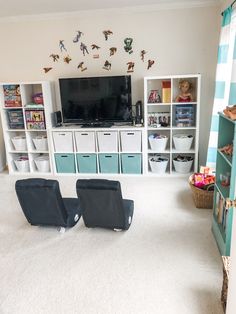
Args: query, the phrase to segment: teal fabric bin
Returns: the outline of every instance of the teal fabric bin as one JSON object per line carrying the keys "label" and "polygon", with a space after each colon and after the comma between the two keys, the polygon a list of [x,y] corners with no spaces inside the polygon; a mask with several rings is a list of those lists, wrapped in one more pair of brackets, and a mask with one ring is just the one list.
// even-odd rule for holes
{"label": "teal fabric bin", "polygon": [[75,165],[75,161],[74,154],[70,153],[69,154],[65,153],[64,154],[56,153],[55,156],[55,161],[56,165],[57,173],[75,173],[76,171]]}
{"label": "teal fabric bin", "polygon": [[76,156],[77,160],[77,164],[79,173],[97,173],[97,163],[96,154],[77,154]]}
{"label": "teal fabric bin", "polygon": [[121,163],[122,173],[133,174],[140,174],[142,173],[141,166],[141,154],[131,154],[125,153],[127,154],[121,154]]}
{"label": "teal fabric bin", "polygon": [[103,173],[119,173],[119,161],[118,154],[99,154],[99,158],[100,172]]}

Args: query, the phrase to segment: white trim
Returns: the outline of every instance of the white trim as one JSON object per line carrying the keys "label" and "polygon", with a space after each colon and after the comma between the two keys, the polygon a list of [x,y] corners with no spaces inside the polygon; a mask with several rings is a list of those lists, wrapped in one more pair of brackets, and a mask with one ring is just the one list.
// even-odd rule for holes
{"label": "white trim", "polygon": [[30,15],[11,16],[5,17],[0,17],[0,23],[18,22],[27,21],[36,21],[56,19],[64,19],[79,18],[77,17],[83,18],[87,18],[92,15],[114,14],[118,14],[143,13],[148,13],[152,12],[165,10],[186,9],[194,8],[213,7],[220,7],[220,4],[218,0],[197,0],[193,1],[186,0],[174,2],[154,4],[148,5],[130,6],[119,8],[98,9],[92,10],[83,10],[70,12],[50,13],[46,13]]}

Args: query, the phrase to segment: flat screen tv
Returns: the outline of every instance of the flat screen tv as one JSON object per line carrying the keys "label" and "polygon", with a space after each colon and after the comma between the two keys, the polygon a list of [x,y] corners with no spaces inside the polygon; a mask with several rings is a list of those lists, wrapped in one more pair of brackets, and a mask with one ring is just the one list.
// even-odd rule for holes
{"label": "flat screen tv", "polygon": [[63,78],[59,79],[59,83],[63,121],[64,123],[87,124],[97,122],[109,122],[113,123],[118,122],[132,123],[132,111],[131,88],[131,75],[125,75],[123,76],[86,77],[80,78]]}

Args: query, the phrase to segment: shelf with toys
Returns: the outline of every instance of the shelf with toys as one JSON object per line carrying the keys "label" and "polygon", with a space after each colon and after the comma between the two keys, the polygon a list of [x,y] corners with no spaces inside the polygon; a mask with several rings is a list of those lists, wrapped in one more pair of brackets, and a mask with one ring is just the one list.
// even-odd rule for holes
{"label": "shelf with toys", "polygon": [[147,173],[159,175],[167,174],[186,174],[197,171],[198,165],[199,118],[200,106],[200,85],[201,77],[198,73],[191,75],[176,75],[164,76],[144,77],[144,106],[145,126],[147,133]]}
{"label": "shelf with toys", "polygon": [[[234,144],[236,140],[236,121],[234,121],[234,117],[229,110],[224,110],[224,114],[219,112],[218,145],[216,163],[216,178],[213,207],[213,212],[212,229],[221,255],[230,255],[233,212],[233,203],[235,199],[235,189],[236,167],[236,155],[234,152]],[[229,111],[231,115],[227,115]]]}
{"label": "shelf with toys", "polygon": [[52,98],[51,82],[21,82],[19,83],[0,83],[0,106],[3,132],[6,149],[6,153],[9,173],[51,173],[51,165],[48,138],[48,133],[47,129],[51,127]]}

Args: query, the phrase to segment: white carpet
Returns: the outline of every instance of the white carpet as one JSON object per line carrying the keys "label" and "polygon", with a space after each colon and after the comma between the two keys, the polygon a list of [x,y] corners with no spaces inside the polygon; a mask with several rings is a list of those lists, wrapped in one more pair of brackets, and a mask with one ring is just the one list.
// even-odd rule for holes
{"label": "white carpet", "polygon": [[[151,178],[129,177],[120,179],[124,197],[134,199],[135,207],[133,223],[128,231],[117,233],[109,230],[85,228],[82,220],[73,228],[60,235],[55,228],[32,227],[28,224],[23,215],[14,193],[14,184],[17,177],[0,175],[0,314],[9,314],[118,314],[222,314],[220,295],[222,280],[222,272],[221,259],[211,232],[211,210],[201,210],[194,207],[187,181],[183,178]],[[59,180],[63,196],[75,196],[75,177],[60,177]]]}

